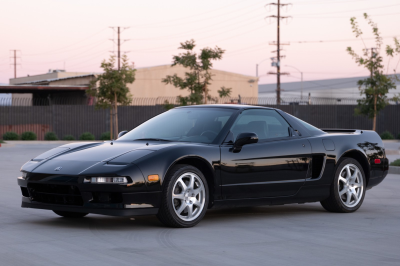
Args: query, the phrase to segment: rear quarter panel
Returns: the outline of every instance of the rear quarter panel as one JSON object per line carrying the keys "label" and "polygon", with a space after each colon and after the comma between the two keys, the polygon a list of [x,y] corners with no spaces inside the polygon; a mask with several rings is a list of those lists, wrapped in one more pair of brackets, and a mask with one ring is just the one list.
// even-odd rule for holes
{"label": "rear quarter panel", "polygon": [[[325,154],[326,158],[324,171],[320,179],[311,182],[307,182],[309,186],[311,183],[316,184],[329,184],[332,182],[338,161],[343,157],[345,157],[351,152],[358,152],[368,162],[367,173],[365,173],[369,178],[368,188],[369,188],[376,184],[377,179],[378,180],[382,181],[387,172],[387,162],[383,142],[377,133],[373,131],[363,131],[365,130],[349,134],[329,134],[312,137],[309,138],[312,148],[313,154]],[[327,150],[323,144],[323,140],[332,140],[334,143],[334,150]],[[375,164],[375,159],[381,159],[381,164]]]}

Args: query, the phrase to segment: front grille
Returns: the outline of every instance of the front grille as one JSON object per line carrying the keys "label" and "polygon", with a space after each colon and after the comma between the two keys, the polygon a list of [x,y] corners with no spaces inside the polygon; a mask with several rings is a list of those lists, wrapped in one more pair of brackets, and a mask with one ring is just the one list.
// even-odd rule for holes
{"label": "front grille", "polygon": [[69,205],[82,206],[83,202],[82,197],[79,190],[76,186],[70,185],[41,184],[37,183],[29,183],[28,188],[32,201],[36,201],[38,202],[54,204]]}

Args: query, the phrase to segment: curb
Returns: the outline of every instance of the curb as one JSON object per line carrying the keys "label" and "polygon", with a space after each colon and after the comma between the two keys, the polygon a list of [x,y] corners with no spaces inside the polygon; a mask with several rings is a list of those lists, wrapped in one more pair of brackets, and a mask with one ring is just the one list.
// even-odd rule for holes
{"label": "curb", "polygon": [[400,176],[400,167],[396,166],[389,166],[389,170],[388,173],[391,174],[399,174]]}

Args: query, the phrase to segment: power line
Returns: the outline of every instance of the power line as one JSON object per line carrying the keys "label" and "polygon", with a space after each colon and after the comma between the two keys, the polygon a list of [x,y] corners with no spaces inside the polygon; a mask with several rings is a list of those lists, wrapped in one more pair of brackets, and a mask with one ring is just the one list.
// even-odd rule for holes
{"label": "power line", "polygon": [[[27,61],[26,64],[24,60],[24,64],[31,65],[36,65],[51,64],[61,62],[78,57],[80,58],[78,59],[83,58],[87,56],[92,56],[90,55],[94,54],[94,53],[88,54],[86,53],[93,50],[93,48],[95,48],[106,42],[106,40],[102,41],[104,42],[98,43],[94,46],[93,46],[89,49],[84,51],[84,52],[76,54],[73,55],[65,58],[61,60],[54,61],[48,62],[44,62],[36,63]],[[96,53],[99,53],[97,52],[99,51],[95,52]]]}
{"label": "power line", "polygon": [[49,52],[33,54],[24,54],[24,56],[33,56],[46,54],[53,53],[53,52],[62,50],[66,48],[68,48],[84,41],[91,38],[92,37],[104,31],[107,28],[105,28],[100,31],[95,33],[96,34],[91,35],[88,37],[79,41],[64,47],[50,51]]}
{"label": "power line", "polygon": [[[185,17],[183,17],[167,21],[163,21],[157,22],[151,24],[135,25],[135,27],[145,27],[155,25],[162,24],[161,27],[170,27],[175,25],[166,25],[167,23],[172,22],[189,19],[194,17],[201,16],[205,14],[209,14],[211,12],[217,11],[236,4],[244,2],[248,2],[248,0],[242,0],[244,1],[239,1],[235,3],[229,5],[214,9],[212,11],[208,11],[203,13],[193,15]],[[243,10],[243,8],[235,10],[232,12],[226,14],[229,14],[234,13],[234,12]],[[217,18],[221,16],[219,15],[216,16],[207,18],[205,19],[208,19]],[[197,21],[185,21],[185,24],[196,22],[199,22]],[[198,20],[204,22],[204,18],[200,19],[202,20]],[[174,24],[177,25],[181,25],[179,24]],[[261,2],[263,1],[258,1]],[[160,26],[155,26],[158,27]]]}
{"label": "power line", "polygon": [[[325,17],[308,17],[296,16],[296,18],[304,18],[317,19],[315,18],[322,19],[320,18],[324,19],[339,18],[349,18],[349,16],[341,16],[329,17],[323,16]],[[387,14],[382,14],[370,15],[368,15],[372,17],[387,16],[396,15],[400,14],[400,13],[385,13]],[[355,16],[356,18],[360,18],[364,16]]]}
{"label": "power line", "polygon": [[294,4],[299,5],[306,5],[313,4],[311,5],[320,4],[346,4],[354,2],[364,2],[369,0],[358,0],[348,1],[350,0],[342,1],[324,1],[318,0],[320,1],[315,1],[297,2]]}
{"label": "power line", "polygon": [[[151,38],[147,38],[133,39],[136,40],[157,40],[157,41],[161,39],[169,39],[182,36],[186,34],[209,32],[211,30],[206,30],[204,29],[212,28],[212,32],[214,30],[220,30],[226,28],[226,26],[231,27],[232,25],[236,25],[238,24],[242,26],[240,27],[252,24],[255,22],[260,22],[259,18],[256,17],[252,19],[250,23],[244,24],[242,23],[244,22],[248,22],[249,20],[247,19],[239,21],[237,21],[237,17],[234,17],[218,23],[219,24],[220,24],[234,20],[235,20],[235,23],[231,23],[228,25],[223,26],[225,27],[219,28],[215,27],[215,24],[204,27],[202,27],[196,30],[192,30],[182,33],[172,35],[168,35],[157,37]],[[254,11],[259,10],[259,8],[256,9],[240,15],[242,16],[247,14],[254,13]],[[232,29],[235,30],[236,28]],[[200,30],[202,31],[197,31]]]}
{"label": "power line", "polygon": [[343,13],[354,12],[363,11],[363,12],[367,10],[372,10],[384,8],[396,6],[399,6],[400,4],[393,4],[395,5],[381,6],[371,8],[367,8],[354,10],[334,11],[336,12],[319,13],[303,14],[293,14],[293,16],[300,15],[300,16],[303,15],[307,16],[310,15],[319,15],[334,14]]}

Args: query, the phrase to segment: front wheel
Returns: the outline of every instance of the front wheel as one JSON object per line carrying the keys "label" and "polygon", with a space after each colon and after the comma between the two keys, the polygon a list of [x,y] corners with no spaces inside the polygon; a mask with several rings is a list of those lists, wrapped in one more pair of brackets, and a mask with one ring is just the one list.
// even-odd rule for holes
{"label": "front wheel", "polygon": [[208,204],[208,186],[205,178],[201,171],[194,167],[189,165],[175,165],[167,175],[164,181],[161,207],[157,216],[160,221],[167,226],[184,228],[187,227],[191,227],[199,223],[205,214]]}
{"label": "front wheel", "polygon": [[357,160],[350,158],[344,158],[339,161],[336,171],[334,181],[331,186],[330,196],[326,200],[321,201],[321,205],[328,211],[333,212],[340,212],[344,213],[353,212],[360,208],[364,200],[366,187],[366,178],[362,167]]}
{"label": "front wheel", "polygon": [[89,214],[87,213],[72,212],[62,211],[57,211],[53,210],[53,212],[60,216],[67,218],[81,218]]}

